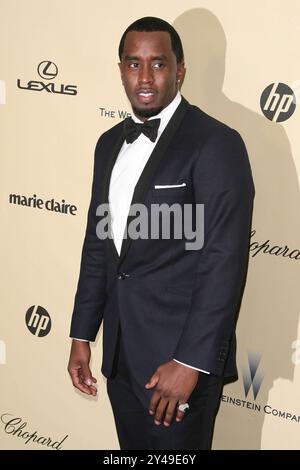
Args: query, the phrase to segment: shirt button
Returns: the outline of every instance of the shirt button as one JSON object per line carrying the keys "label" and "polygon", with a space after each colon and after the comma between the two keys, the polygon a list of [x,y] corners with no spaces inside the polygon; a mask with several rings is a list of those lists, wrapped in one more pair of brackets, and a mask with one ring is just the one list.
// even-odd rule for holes
{"label": "shirt button", "polygon": [[118,274],[118,278],[119,280],[123,280],[127,277],[130,277],[130,275],[125,273],[120,273]]}

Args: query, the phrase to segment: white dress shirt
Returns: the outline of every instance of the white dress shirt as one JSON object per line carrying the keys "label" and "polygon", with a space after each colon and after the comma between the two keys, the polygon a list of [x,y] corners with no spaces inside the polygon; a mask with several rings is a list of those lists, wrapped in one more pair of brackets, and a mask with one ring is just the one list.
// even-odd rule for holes
{"label": "white dress shirt", "polygon": [[[142,133],[139,136],[133,143],[127,144],[126,139],[122,146],[112,171],[109,190],[109,202],[110,206],[112,234],[117,251],[120,254],[125,229],[128,215],[135,187],[147,162],[161,135],[182,99],[179,90],[173,101],[158,114],[148,119],[161,119],[156,140],[153,142]],[[210,373],[173,359],[177,362],[186,366],[208,374]],[[132,119],[138,123],[143,123],[133,114]]]}
{"label": "white dress shirt", "polygon": [[[127,219],[134,190],[144,168],[161,135],[181,101],[181,94],[178,92],[174,100],[157,115],[148,119],[161,119],[156,140],[153,142],[142,133],[133,143],[127,144],[125,139],[116,161],[111,175],[109,191],[109,200],[111,216],[111,221],[112,233],[117,251],[120,254],[123,237]],[[132,119],[138,123],[143,123],[133,114]]]}

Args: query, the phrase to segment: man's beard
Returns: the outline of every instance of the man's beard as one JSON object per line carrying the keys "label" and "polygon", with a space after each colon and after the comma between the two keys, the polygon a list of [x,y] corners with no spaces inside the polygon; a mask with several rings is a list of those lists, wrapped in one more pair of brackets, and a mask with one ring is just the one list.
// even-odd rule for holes
{"label": "man's beard", "polygon": [[155,108],[141,109],[133,106],[132,108],[134,112],[134,113],[137,117],[148,118],[155,116],[160,113],[163,109],[163,106]]}

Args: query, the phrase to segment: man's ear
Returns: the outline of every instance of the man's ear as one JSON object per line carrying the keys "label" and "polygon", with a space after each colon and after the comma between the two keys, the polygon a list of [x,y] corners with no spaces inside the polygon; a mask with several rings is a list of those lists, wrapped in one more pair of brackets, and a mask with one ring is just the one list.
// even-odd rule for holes
{"label": "man's ear", "polygon": [[178,83],[181,86],[184,80],[185,75],[186,71],[184,62],[182,62],[177,65],[177,67],[176,78]]}
{"label": "man's ear", "polygon": [[176,72],[177,80],[179,80],[182,84],[183,78],[184,80],[185,73],[186,71],[184,62],[182,62],[177,64],[177,74]]}

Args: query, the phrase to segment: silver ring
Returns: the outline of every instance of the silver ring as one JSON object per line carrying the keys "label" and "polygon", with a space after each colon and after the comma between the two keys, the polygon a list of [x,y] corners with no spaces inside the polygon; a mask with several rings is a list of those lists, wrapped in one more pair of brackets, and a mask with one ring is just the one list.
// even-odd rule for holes
{"label": "silver ring", "polygon": [[185,411],[189,409],[189,405],[188,403],[185,403],[178,405],[178,410],[185,413]]}

